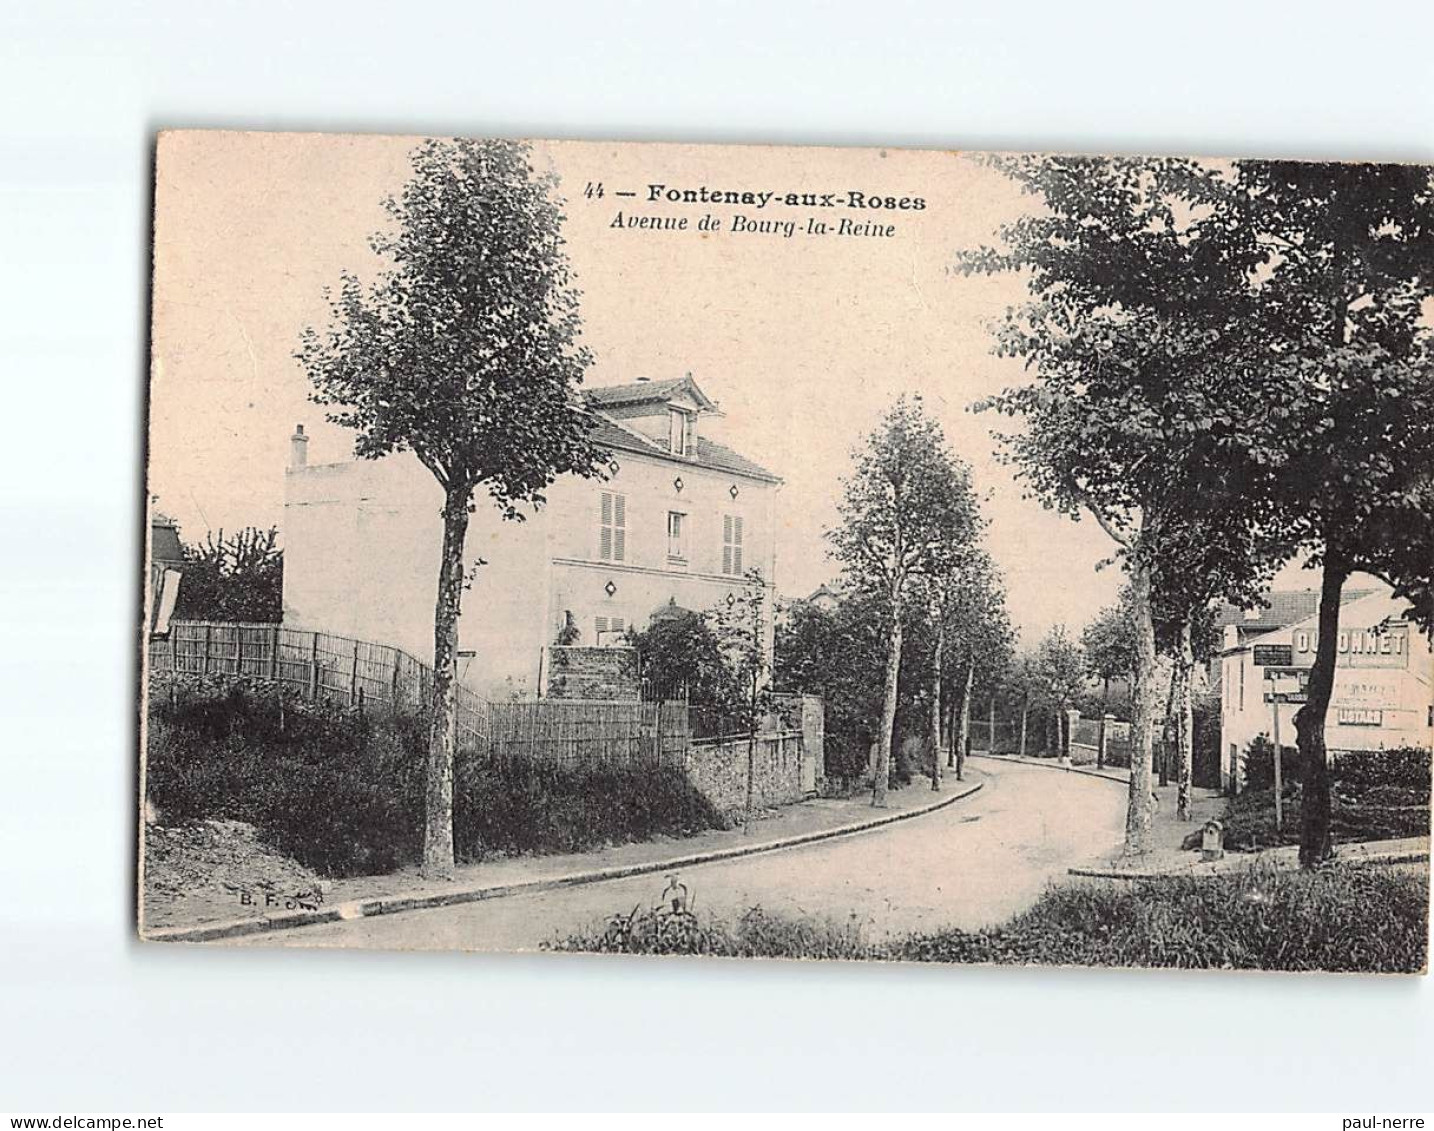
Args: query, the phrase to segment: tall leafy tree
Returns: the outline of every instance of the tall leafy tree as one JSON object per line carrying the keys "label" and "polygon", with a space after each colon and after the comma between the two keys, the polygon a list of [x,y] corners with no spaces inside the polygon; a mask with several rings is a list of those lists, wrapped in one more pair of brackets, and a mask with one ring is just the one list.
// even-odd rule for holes
{"label": "tall leafy tree", "polygon": [[962,780],[970,734],[971,710],[978,685],[990,695],[1010,658],[1015,635],[1007,607],[1004,580],[987,551],[974,547],[958,559],[954,570],[942,579],[940,661],[937,670],[950,690],[946,697],[946,709],[950,719],[947,730],[950,739],[948,763],[956,770],[957,780]]}
{"label": "tall leafy tree", "polygon": [[885,806],[898,694],[907,589],[914,577],[944,576],[978,536],[981,522],[967,467],[950,452],[939,424],[927,414],[919,398],[902,396],[893,405],[854,456],[855,469],[844,485],[839,524],[827,533],[851,588],[875,595],[883,602],[891,629],[885,665],[883,708],[874,778],[872,805]]}
{"label": "tall leafy tree", "polygon": [[732,699],[732,674],[726,664],[721,644],[708,614],[682,609],[655,619],[646,629],[630,634],[631,643],[637,650],[641,661],[644,684],[664,697],[683,697],[694,703],[708,705],[724,704]]}
{"label": "tall leafy tree", "polygon": [[1056,625],[1050,629],[1037,647],[1035,658],[1035,666],[1040,694],[1051,709],[1057,743],[1057,754],[1067,756],[1071,737],[1066,713],[1086,683],[1087,663],[1078,644],[1071,639],[1064,625]]}
{"label": "tall leafy tree", "polygon": [[1135,669],[1136,627],[1127,592],[1122,594],[1121,600],[1102,609],[1082,631],[1081,644],[1089,674],[1102,682],[1100,731],[1098,741],[1098,766],[1102,766],[1106,742],[1105,717],[1108,712],[1110,683],[1113,679],[1128,677]]}
{"label": "tall leafy tree", "polygon": [[277,544],[277,529],[246,527],[232,534],[209,532],[202,543],[182,543],[184,559],[179,595],[175,607],[175,618],[229,622],[278,622],[282,619],[283,553]]}
{"label": "tall leafy tree", "polygon": [[775,683],[783,689],[821,694],[825,705],[827,774],[852,779],[868,766],[868,751],[877,738],[884,706],[883,675],[889,631],[884,602],[865,592],[845,592],[831,609],[825,609],[806,602],[795,602],[786,620],[775,627]]}
{"label": "tall leafy tree", "polygon": [[355,455],[369,460],[411,450],[432,474],[442,490],[442,547],[435,605],[433,702],[427,768],[423,870],[433,878],[453,873],[452,805],[457,629],[465,578],[465,543],[476,494],[482,491],[505,519],[522,520],[525,504],[540,505],[550,484],[561,474],[595,475],[601,457],[575,390],[591,360],[579,341],[579,299],[564,250],[555,177],[535,171],[528,145],[504,140],[428,140],[411,154],[412,176],[400,194],[385,203],[392,224],[370,240],[383,266],[371,286],[349,272],[342,276],[326,328],[306,330],[297,356],[312,380],[316,402],[333,407],[328,419],[356,431]]}
{"label": "tall leafy tree", "polygon": [[1003,249],[982,249],[963,258],[968,271],[1023,271],[1032,301],[1008,312],[998,331],[998,353],[1024,359],[1037,380],[1006,391],[981,405],[1023,419],[1024,429],[1004,437],[1009,457],[1042,501],[1076,517],[1088,513],[1110,535],[1127,570],[1135,624],[1132,768],[1125,850],[1135,855],[1151,849],[1152,730],[1157,714],[1154,586],[1181,566],[1181,550],[1193,542],[1239,548],[1203,579],[1223,593],[1244,595],[1272,570],[1275,558],[1255,538],[1260,492],[1273,441],[1262,433],[1266,416],[1245,339],[1252,302],[1248,279],[1265,256],[1252,234],[1217,205],[1226,173],[1187,160],[1004,158],[998,165],[1043,203],[1044,209],[1002,229]]}
{"label": "tall leafy tree", "polygon": [[1269,255],[1253,284],[1256,320],[1267,360],[1268,419],[1284,441],[1277,454],[1278,494],[1287,533],[1310,551],[1321,572],[1318,639],[1306,702],[1295,717],[1302,768],[1301,862],[1311,867],[1330,853],[1330,797],[1325,722],[1334,683],[1338,621],[1344,583],[1357,570],[1379,576],[1410,601],[1425,624],[1430,620],[1434,548],[1434,374],[1428,313],[1434,293],[1434,185],[1429,168],[1415,166],[1251,161],[1238,164],[1237,200]]}
{"label": "tall leafy tree", "polygon": [[1039,697],[1039,678],[1034,651],[1025,646],[1013,659],[1009,667],[1007,678],[1007,689],[1013,701],[1018,707],[1018,729],[1017,754],[1023,758],[1027,751],[1027,731],[1030,712]]}

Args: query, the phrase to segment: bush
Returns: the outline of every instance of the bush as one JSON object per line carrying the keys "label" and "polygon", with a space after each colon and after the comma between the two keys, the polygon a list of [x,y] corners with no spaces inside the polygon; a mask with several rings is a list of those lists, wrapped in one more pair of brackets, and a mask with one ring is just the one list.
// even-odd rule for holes
{"label": "bush", "polygon": [[[1385,750],[1340,752],[1332,761],[1330,775],[1335,787],[1348,796],[1361,796],[1369,789],[1392,786],[1422,791],[1422,798],[1427,801],[1430,795],[1431,751],[1416,747],[1402,747]],[[1273,745],[1264,735],[1254,738],[1243,755],[1246,787],[1257,791],[1273,787]],[[1302,767],[1297,746],[1282,746],[1282,780],[1286,784],[1302,781]]]}
{"label": "bush", "polygon": [[[309,702],[264,681],[211,677],[154,687],[150,700],[146,793],[166,824],[213,818],[247,821],[257,827],[266,842],[328,877],[386,873],[418,857],[422,841],[427,724],[424,716],[372,719],[346,704]],[[454,811],[455,851],[461,861],[477,860],[493,854],[566,852],[660,835],[683,836],[720,825],[720,817],[678,769],[637,766],[572,769],[514,760],[499,764],[460,755],[455,768]]]}
{"label": "bush", "polygon": [[151,692],[146,792],[166,825],[211,818],[242,820],[254,825],[269,844],[328,877],[389,872],[415,854],[422,827],[422,761],[427,741],[426,724],[418,717],[374,721],[348,705],[331,702],[311,703],[264,681],[211,677],[181,680]]}
{"label": "bush", "polygon": [[769,913],[760,907],[753,907],[733,923],[711,914],[701,916],[685,910],[635,908],[630,914],[617,914],[604,923],[547,944],[545,949],[607,953],[707,955],[725,957],[786,957],[810,959],[855,959],[881,957],[879,949],[863,941],[859,927],[854,921],[841,925],[830,921]]}
{"label": "bush", "polygon": [[[1244,768],[1244,788],[1251,790],[1268,790],[1273,788],[1274,776],[1274,748],[1272,742],[1262,734],[1253,739],[1242,756]],[[1287,786],[1301,780],[1301,769],[1298,748],[1281,745],[1281,767],[1282,783]]]}
{"label": "bush", "polygon": [[1401,747],[1385,750],[1344,753],[1335,759],[1332,769],[1333,781],[1353,792],[1388,786],[1404,787],[1416,791],[1426,803],[1430,798],[1431,775],[1431,751],[1415,747]]}
{"label": "bush", "polygon": [[1050,888],[1031,909],[1000,926],[979,931],[946,930],[879,943],[864,942],[855,924],[769,914],[756,907],[734,923],[684,912],[638,910],[549,944],[552,949],[629,953],[700,954],[751,957],[886,959],[932,962],[1418,973],[1426,960],[1428,893],[1424,878],[1381,869],[1352,867],[1297,874],[1262,867],[1211,879],[1174,878],[1136,883],[1093,883]]}
{"label": "bush", "polygon": [[455,771],[454,811],[455,851],[462,860],[473,861],[495,854],[578,852],[596,846],[649,839],[659,835],[680,837],[723,826],[720,815],[692,786],[681,769],[665,766],[605,766],[581,771],[518,759],[501,762],[462,761]]}
{"label": "bush", "polygon": [[[1282,828],[1277,834],[1274,818],[1274,795],[1271,789],[1244,792],[1228,799],[1223,819],[1225,848],[1236,851],[1254,851],[1262,848],[1299,843],[1302,814],[1300,788],[1294,785],[1285,791]],[[1414,805],[1395,805],[1371,802],[1368,797],[1353,801],[1336,791],[1331,806],[1331,837],[1334,844],[1429,835],[1430,826],[1428,802]],[[1198,847],[1198,833],[1186,839],[1186,847]]]}

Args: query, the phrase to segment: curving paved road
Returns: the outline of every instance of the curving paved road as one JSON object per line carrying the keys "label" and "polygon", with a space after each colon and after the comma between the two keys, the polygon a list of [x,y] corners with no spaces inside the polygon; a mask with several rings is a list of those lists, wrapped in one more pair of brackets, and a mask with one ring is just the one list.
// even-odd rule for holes
{"label": "curving paved road", "polygon": [[[932,814],[867,832],[801,847],[695,867],[681,874],[696,899],[693,907],[737,914],[753,906],[844,921],[855,915],[870,937],[951,926],[973,928],[1002,920],[1030,905],[1051,880],[1071,866],[1107,855],[1122,837],[1126,791],[1117,783],[1057,770],[979,758],[972,764],[988,778],[982,791]],[[236,941],[249,945],[353,946],[402,949],[529,950],[554,937],[643,903],[655,903],[667,881],[660,873],[542,893],[316,926]]]}

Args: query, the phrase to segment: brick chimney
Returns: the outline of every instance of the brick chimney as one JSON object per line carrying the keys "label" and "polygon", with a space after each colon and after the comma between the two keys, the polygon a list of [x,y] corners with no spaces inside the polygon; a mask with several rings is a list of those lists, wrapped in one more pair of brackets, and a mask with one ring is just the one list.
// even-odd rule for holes
{"label": "brick chimney", "polygon": [[305,434],[303,424],[297,424],[294,434],[290,437],[291,443],[289,465],[290,470],[303,469],[307,464],[307,450],[308,438]]}

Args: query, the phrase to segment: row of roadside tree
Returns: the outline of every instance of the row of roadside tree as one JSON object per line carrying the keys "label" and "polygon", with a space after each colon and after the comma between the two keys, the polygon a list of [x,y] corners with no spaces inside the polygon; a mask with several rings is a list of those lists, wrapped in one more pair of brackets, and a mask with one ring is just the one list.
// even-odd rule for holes
{"label": "row of roadside tree", "polygon": [[1300,860],[1313,866],[1330,853],[1330,803],[1325,721],[1333,686],[1341,589],[1355,571],[1384,580],[1427,628],[1434,613],[1434,374],[1430,322],[1434,290],[1434,194],[1428,170],[1414,166],[1001,156],[992,163],[1038,200],[1037,212],[1001,230],[996,246],[972,250],[962,260],[970,273],[1020,272],[1030,300],[1008,310],[997,332],[997,353],[1022,360],[1034,379],[981,405],[1019,422],[1002,440],[1016,471],[1049,506],[1101,524],[1125,570],[1134,632],[1133,757],[1125,846],[1132,855],[1151,848],[1152,735],[1158,715],[1157,648],[1170,654],[1178,670],[1181,806],[1188,813],[1192,724],[1188,678],[1209,607],[1221,598],[1249,608],[1281,565],[1300,557],[1321,571],[1318,643],[1306,703],[1295,720],[1304,783]]}

